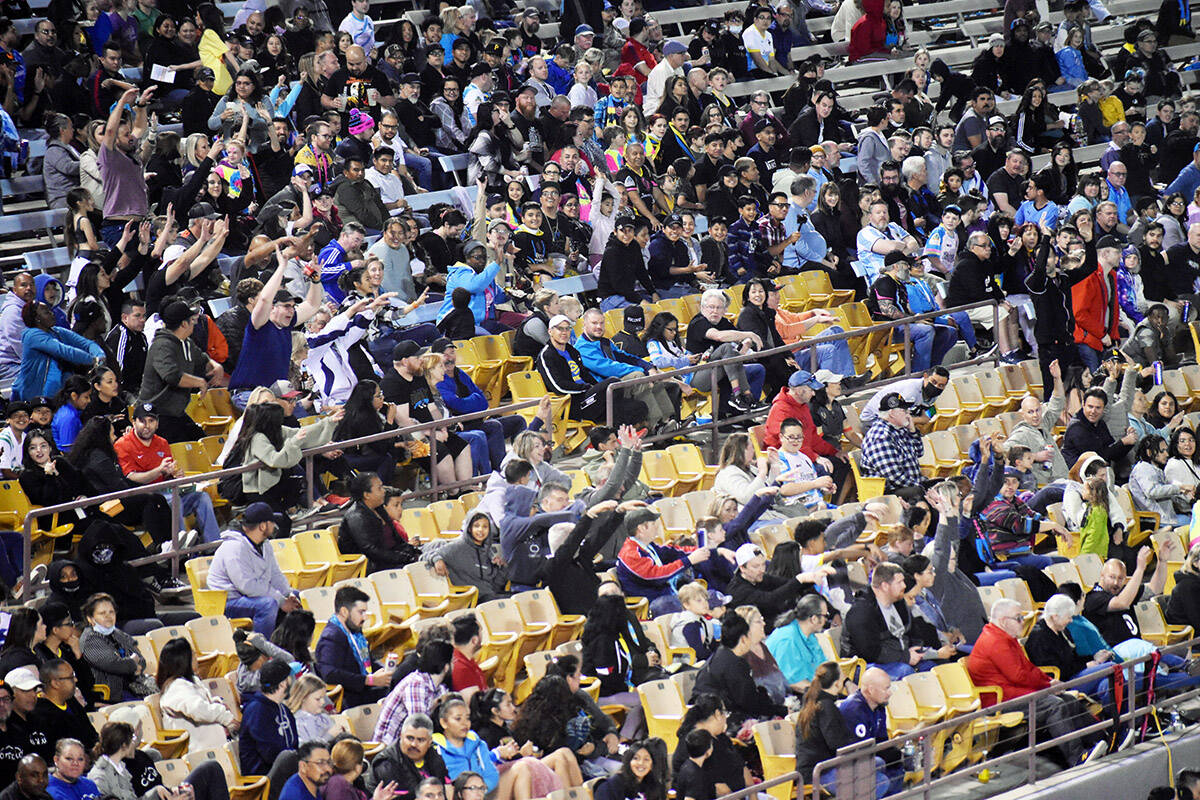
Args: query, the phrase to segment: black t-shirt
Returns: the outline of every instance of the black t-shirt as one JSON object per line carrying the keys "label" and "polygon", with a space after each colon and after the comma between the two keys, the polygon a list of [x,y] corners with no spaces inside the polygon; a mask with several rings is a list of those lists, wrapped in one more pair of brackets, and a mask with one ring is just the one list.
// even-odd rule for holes
{"label": "black t-shirt", "polygon": [[1002,167],[991,174],[987,180],[986,184],[990,196],[994,196],[998,192],[1004,193],[1011,207],[1015,209],[1019,207],[1024,199],[1022,188],[1025,179],[1019,176],[1014,178]]}
{"label": "black t-shirt", "polygon": [[710,186],[717,182],[717,173],[721,166],[730,163],[720,157],[715,164],[705,155],[699,159],[696,163],[692,180],[693,185],[698,186]]}
{"label": "black t-shirt", "polygon": [[1109,611],[1108,604],[1116,596],[1097,586],[1085,596],[1083,615],[1095,625],[1105,640],[1111,647],[1129,639],[1140,637],[1140,631],[1133,608],[1134,604],[1142,599],[1144,587],[1140,587],[1133,604],[1126,611]]}
{"label": "black t-shirt", "polygon": [[684,347],[691,353],[703,353],[712,348],[719,346],[720,342],[707,338],[707,334],[710,330],[725,331],[736,331],[735,326],[727,319],[723,317],[715,325],[710,322],[701,314],[697,314],[689,323]]}
{"label": "black t-shirt", "polygon": [[[713,750],[703,767],[703,774],[707,782],[709,791],[714,797],[717,793],[716,784],[725,784],[732,791],[738,791],[745,788],[745,761],[727,736],[718,736],[713,738]],[[685,744],[680,740],[672,757],[672,769],[678,773],[684,763],[688,761]],[[677,798],[684,796],[677,793]]]}
{"label": "black t-shirt", "polygon": [[[357,108],[371,110],[372,106],[369,102],[368,89],[375,89],[381,97],[393,95],[393,91],[389,82],[382,72],[373,67],[369,67],[360,75],[352,75],[348,69],[340,69],[332,74],[325,84],[323,94],[332,98],[347,96],[347,103],[343,113],[348,115],[350,108]],[[377,101],[373,110],[379,111],[379,105]]]}
{"label": "black t-shirt", "polygon": [[687,758],[677,772],[673,784],[676,800],[711,800],[713,792],[713,787],[706,777],[703,768],[689,758]]}
{"label": "black t-shirt", "polygon": [[123,764],[130,774],[133,787],[135,794],[140,797],[155,787],[163,785],[162,777],[155,766],[153,759],[141,750],[135,750],[132,757],[123,760]]}
{"label": "black t-shirt", "polygon": [[615,176],[616,184],[626,191],[634,190],[649,210],[653,213],[655,209],[655,202],[654,189],[658,186],[649,167],[644,165],[641,170],[640,174],[627,167],[622,168]]}
{"label": "black t-shirt", "polygon": [[890,276],[883,274],[873,283],[868,293],[866,304],[869,312],[873,319],[888,319],[892,318],[883,313],[879,303],[879,299],[892,300],[900,308],[904,315],[908,315],[907,292]]}
{"label": "black t-shirt", "polygon": [[410,404],[412,394],[418,382],[424,383],[424,378],[416,378],[409,380],[401,376],[393,367],[386,371],[381,381],[381,388],[387,402],[399,405]]}

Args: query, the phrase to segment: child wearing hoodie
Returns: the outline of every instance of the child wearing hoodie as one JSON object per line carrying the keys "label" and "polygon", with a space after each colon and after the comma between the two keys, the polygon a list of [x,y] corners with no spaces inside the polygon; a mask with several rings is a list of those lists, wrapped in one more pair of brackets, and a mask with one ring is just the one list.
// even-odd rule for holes
{"label": "child wearing hoodie", "polygon": [[461,535],[453,540],[438,540],[427,543],[422,549],[422,559],[426,564],[455,585],[474,586],[479,589],[478,603],[509,595],[506,589],[509,577],[507,563],[500,557],[499,532],[488,514],[476,511],[469,515]]}
{"label": "child wearing hoodie", "polygon": [[475,318],[470,307],[472,296],[469,290],[460,286],[452,290],[448,296],[451,308],[436,324],[437,329],[445,336],[453,340],[469,339],[476,335],[476,329]]}
{"label": "child wearing hoodie", "polygon": [[64,307],[65,294],[61,282],[47,274],[39,274],[34,278],[37,297],[38,300],[50,306],[55,318],[55,326],[70,328],[70,323]]}

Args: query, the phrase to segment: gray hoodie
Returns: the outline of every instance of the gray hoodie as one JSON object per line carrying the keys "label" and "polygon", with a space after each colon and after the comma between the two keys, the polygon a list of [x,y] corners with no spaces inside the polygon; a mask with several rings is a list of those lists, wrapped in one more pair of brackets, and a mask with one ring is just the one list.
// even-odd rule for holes
{"label": "gray hoodie", "polygon": [[1050,463],[1050,474],[1051,480],[1067,479],[1068,475],[1068,468],[1054,437],[1053,431],[1065,407],[1065,399],[1062,395],[1054,394],[1046,405],[1038,428],[1023,420],[1015,426],[1007,439],[1007,445],[1019,445],[1027,447],[1036,454],[1050,445],[1053,449],[1053,457]]}
{"label": "gray hoodie", "polygon": [[[476,586],[479,590],[478,602],[484,602],[506,594],[505,590],[508,580],[508,567],[493,563],[493,545],[498,548],[499,535],[497,527],[489,515],[476,510],[467,516],[461,536],[450,540],[435,540],[422,547],[422,561],[433,568],[439,560],[445,564],[450,584],[465,586]],[[471,525],[481,517],[487,519],[492,531],[483,544],[477,544],[470,536]]]}
{"label": "gray hoodie", "polygon": [[226,591],[231,599],[246,597],[271,597],[280,603],[291,593],[292,589],[277,564],[271,547],[265,544],[261,546],[256,545],[240,530],[226,530],[221,535],[221,543],[214,556],[208,575],[208,588]]}
{"label": "gray hoodie", "polygon": [[50,208],[66,208],[66,193],[80,185],[80,154],[72,148],[57,140],[49,141],[44,157],[42,172],[44,181],[47,203]]}

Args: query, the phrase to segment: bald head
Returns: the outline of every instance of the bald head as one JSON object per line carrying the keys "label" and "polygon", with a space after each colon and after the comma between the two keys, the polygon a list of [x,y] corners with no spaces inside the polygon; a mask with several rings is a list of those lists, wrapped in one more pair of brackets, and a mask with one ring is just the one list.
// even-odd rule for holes
{"label": "bald head", "polygon": [[1109,559],[1102,567],[1099,584],[1106,591],[1112,593],[1120,592],[1127,580],[1127,572],[1125,564],[1117,559]]}
{"label": "bald head", "polygon": [[1041,423],[1042,403],[1040,399],[1031,394],[1027,394],[1021,401],[1019,411],[1023,421],[1035,427],[1039,427]]}
{"label": "bald head", "polygon": [[860,681],[860,689],[864,697],[873,708],[885,705],[890,699],[892,679],[885,671],[877,667],[871,667],[864,672]]}

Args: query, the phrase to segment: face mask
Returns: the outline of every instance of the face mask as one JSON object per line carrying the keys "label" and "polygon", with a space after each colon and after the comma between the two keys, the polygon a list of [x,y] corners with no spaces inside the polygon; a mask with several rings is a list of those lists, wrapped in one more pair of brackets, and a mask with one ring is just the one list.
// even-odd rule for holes
{"label": "face mask", "polygon": [[101,635],[107,636],[112,634],[116,630],[116,626],[106,626],[94,625],[93,627],[95,631]]}
{"label": "face mask", "polygon": [[80,585],[78,581],[73,581],[71,582],[66,582],[60,583],[61,590],[65,592],[73,592],[78,590]]}
{"label": "face mask", "polygon": [[936,398],[941,394],[943,390],[937,386],[926,383],[922,383],[922,394],[928,401]]}
{"label": "face mask", "polygon": [[738,35],[742,32],[742,26],[734,24],[736,25],[729,25],[727,29],[731,34]]}

